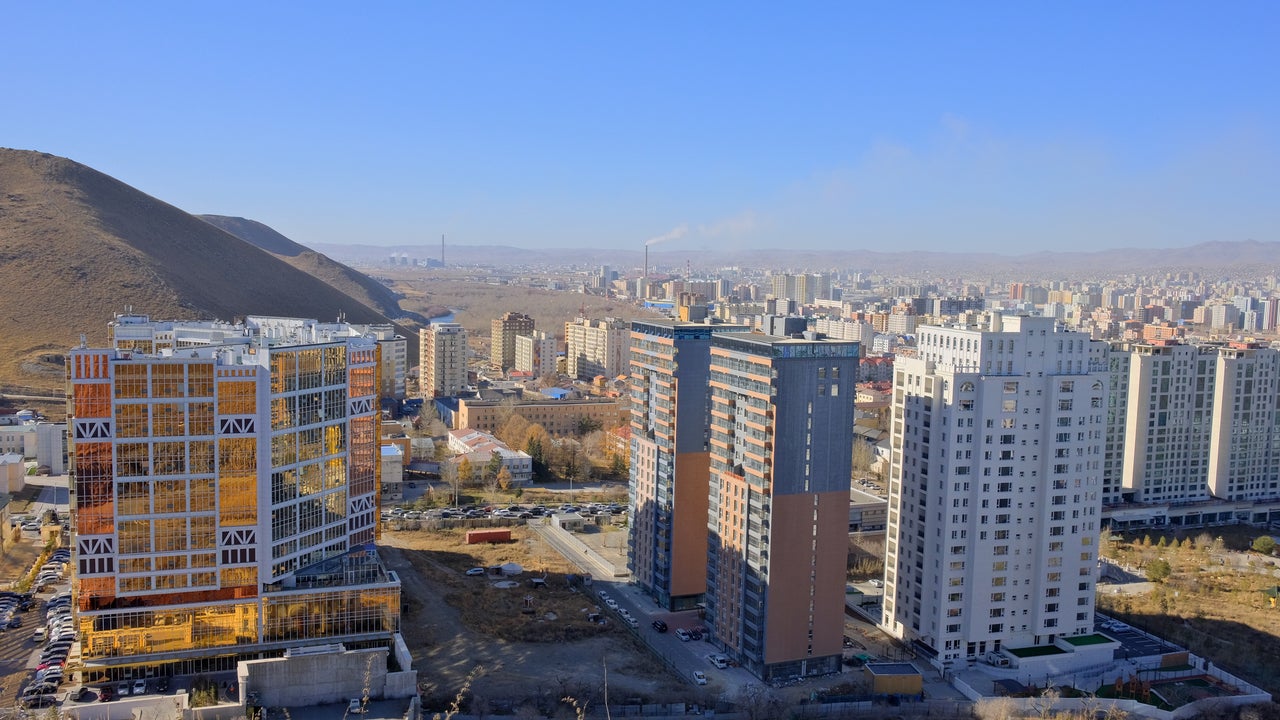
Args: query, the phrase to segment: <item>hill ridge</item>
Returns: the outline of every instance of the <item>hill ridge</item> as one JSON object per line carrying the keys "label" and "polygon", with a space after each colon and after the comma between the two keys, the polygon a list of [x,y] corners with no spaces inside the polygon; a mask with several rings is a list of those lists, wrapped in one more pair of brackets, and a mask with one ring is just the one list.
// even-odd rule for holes
{"label": "hill ridge", "polygon": [[375,308],[294,267],[262,249],[116,179],[73,160],[41,152],[0,148],[0,283],[8,289],[4,310],[0,312],[0,382],[58,388],[64,381],[60,356],[84,334],[91,344],[105,344],[107,323],[126,308],[161,319],[233,319],[250,314],[314,317],[325,321],[343,315],[353,322],[385,323],[391,320]]}

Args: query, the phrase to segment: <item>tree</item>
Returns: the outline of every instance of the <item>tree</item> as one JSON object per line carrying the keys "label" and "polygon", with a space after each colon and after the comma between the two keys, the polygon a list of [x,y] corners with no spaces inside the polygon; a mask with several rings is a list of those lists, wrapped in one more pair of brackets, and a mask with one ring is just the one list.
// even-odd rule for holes
{"label": "tree", "polygon": [[1274,553],[1277,544],[1273,537],[1269,535],[1261,535],[1254,540],[1251,546],[1254,551],[1266,555],[1270,555]]}
{"label": "tree", "polygon": [[852,451],[852,467],[855,472],[869,472],[876,458],[875,450],[873,445],[859,437],[854,440]]}
{"label": "tree", "polygon": [[1146,568],[1146,574],[1148,579],[1153,582],[1162,582],[1169,578],[1172,573],[1172,569],[1169,563],[1163,559],[1157,559],[1151,561]]}
{"label": "tree", "polygon": [[625,479],[629,477],[629,466],[627,454],[622,453],[612,453],[610,459],[610,467],[609,472],[612,477],[619,479]]}
{"label": "tree", "polygon": [[530,424],[523,416],[513,412],[497,429],[495,436],[510,448],[519,448],[524,445]]}
{"label": "tree", "polygon": [[575,422],[575,434],[581,436],[602,429],[602,423],[597,419],[592,418],[585,416],[581,416]]}
{"label": "tree", "polygon": [[452,487],[453,491],[453,504],[456,508],[458,504],[459,486],[459,480],[458,465],[450,461],[440,463],[440,471],[442,479]]}
{"label": "tree", "polygon": [[468,486],[475,480],[476,474],[473,466],[469,459],[464,457],[457,465],[457,473],[459,484],[464,486]]}
{"label": "tree", "polygon": [[490,458],[484,469],[484,473],[487,478],[496,478],[499,472],[503,467],[503,459],[502,454],[495,449],[491,454]]}
{"label": "tree", "polygon": [[513,477],[509,469],[504,465],[497,474],[497,479],[498,485],[504,492],[510,489]]}

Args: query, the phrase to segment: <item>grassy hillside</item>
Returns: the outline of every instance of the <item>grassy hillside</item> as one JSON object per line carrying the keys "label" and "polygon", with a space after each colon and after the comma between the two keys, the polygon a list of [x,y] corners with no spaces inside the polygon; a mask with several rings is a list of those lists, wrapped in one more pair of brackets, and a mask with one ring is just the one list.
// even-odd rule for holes
{"label": "grassy hillside", "polygon": [[400,307],[398,294],[376,280],[290,239],[265,224],[244,218],[215,215],[198,215],[199,218],[273,255],[296,268],[316,277],[394,319],[407,318],[415,322],[424,322],[425,318],[415,313],[406,313]]}
{"label": "grassy hillside", "polygon": [[85,335],[89,343],[103,343],[112,314],[129,309],[164,319],[232,319],[252,313],[332,319],[343,313],[352,322],[388,322],[380,311],[238,238],[104,174],[64,158],[36,152],[0,148],[0,283],[7,291],[0,317],[0,383],[60,388],[64,381],[61,354]]}

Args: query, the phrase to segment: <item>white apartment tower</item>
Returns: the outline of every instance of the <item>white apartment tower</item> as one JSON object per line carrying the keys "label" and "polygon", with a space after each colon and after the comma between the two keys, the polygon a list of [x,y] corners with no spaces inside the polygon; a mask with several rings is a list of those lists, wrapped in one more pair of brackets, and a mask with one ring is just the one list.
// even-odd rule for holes
{"label": "white apartment tower", "polygon": [[420,331],[420,388],[424,398],[456,396],[467,384],[467,334],[462,325],[455,323],[432,323]]}
{"label": "white apartment tower", "polygon": [[1050,645],[1057,636],[1092,633],[1107,389],[1106,344],[1090,340],[1087,334],[1065,331],[1052,318],[991,316],[985,326],[926,326],[919,328],[917,356],[896,359],[892,416],[892,453],[883,627],[908,641],[938,666],[1009,648]]}
{"label": "white apartment tower", "polygon": [[533,373],[537,377],[556,373],[557,348],[557,342],[555,337],[544,332],[535,330],[531,333],[526,335],[518,335],[514,337],[515,357],[514,366],[517,371]]}

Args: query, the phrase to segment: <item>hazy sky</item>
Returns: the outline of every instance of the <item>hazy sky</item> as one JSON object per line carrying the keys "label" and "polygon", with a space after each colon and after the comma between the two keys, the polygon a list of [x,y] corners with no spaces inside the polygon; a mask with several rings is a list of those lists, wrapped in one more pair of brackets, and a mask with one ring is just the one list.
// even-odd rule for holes
{"label": "hazy sky", "polygon": [[239,215],[265,222],[301,243],[435,244],[447,232],[450,243],[639,248],[647,239],[666,238],[670,246],[1034,250],[1187,245],[1210,240],[1280,240],[1280,2],[880,2],[853,0],[829,3],[411,2],[164,2],[12,2],[5,8],[0,145],[45,151],[81,161],[190,212]]}

